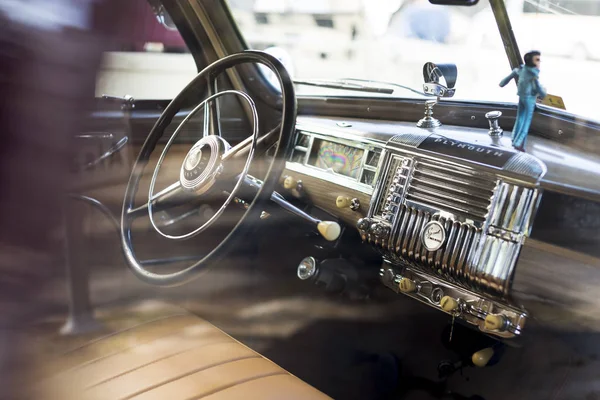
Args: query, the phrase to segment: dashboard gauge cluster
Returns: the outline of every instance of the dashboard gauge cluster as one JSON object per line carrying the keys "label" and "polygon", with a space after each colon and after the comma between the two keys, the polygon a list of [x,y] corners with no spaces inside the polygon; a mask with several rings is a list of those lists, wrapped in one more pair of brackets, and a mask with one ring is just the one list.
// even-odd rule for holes
{"label": "dashboard gauge cluster", "polygon": [[349,187],[367,194],[372,194],[375,184],[383,146],[371,143],[345,139],[303,130],[298,130],[296,144],[292,155],[286,166],[288,169],[314,176],[327,181]]}
{"label": "dashboard gauge cluster", "polygon": [[355,179],[357,179],[360,172],[363,166],[363,160],[364,150],[354,147],[321,139],[315,139],[308,160],[308,165],[314,166],[318,168]]}

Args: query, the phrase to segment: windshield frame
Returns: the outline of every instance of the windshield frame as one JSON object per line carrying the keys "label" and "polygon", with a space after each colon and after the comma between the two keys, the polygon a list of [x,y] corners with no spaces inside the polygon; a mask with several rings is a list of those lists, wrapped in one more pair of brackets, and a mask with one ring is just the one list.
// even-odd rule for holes
{"label": "windshield frame", "polygon": [[508,12],[505,5],[504,0],[489,0],[496,24],[500,34],[506,53],[509,63],[512,69],[517,68],[524,63],[519,49],[516,37],[514,33]]}

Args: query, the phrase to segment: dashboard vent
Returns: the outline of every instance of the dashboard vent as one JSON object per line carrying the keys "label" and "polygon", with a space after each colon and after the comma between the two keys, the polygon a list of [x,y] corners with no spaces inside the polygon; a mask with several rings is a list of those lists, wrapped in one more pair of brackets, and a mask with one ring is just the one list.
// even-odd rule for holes
{"label": "dashboard vent", "polygon": [[419,160],[415,161],[412,176],[406,194],[406,200],[422,205],[460,215],[463,217],[480,221],[485,220],[488,215],[496,184],[495,180],[484,177],[476,176],[471,170],[452,165]]}

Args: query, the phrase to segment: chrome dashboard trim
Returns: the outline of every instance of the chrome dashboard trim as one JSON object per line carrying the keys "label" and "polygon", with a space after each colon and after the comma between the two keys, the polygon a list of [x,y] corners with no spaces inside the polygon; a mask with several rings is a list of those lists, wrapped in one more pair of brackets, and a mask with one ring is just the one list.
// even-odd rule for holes
{"label": "chrome dashboard trim", "polygon": [[508,179],[516,183],[537,186],[547,171],[545,164],[535,157],[526,153],[516,152],[508,159],[502,168],[496,167],[468,159],[463,159],[436,152],[420,149],[418,146],[435,132],[427,131],[420,134],[407,130],[406,134],[393,136],[388,143],[388,147],[413,155],[439,162],[440,160],[463,168],[467,168],[472,170],[474,174],[487,175],[493,174],[501,178]]}
{"label": "chrome dashboard trim", "polygon": [[[303,124],[299,122],[296,125],[296,131],[298,135],[307,135],[310,139],[306,146],[297,145],[294,149],[305,153],[302,163],[286,160],[286,169],[314,177],[328,182],[347,187],[351,189],[368,195],[372,195],[374,191],[374,186],[360,181],[363,176],[364,171],[367,170],[375,173],[373,183],[378,181],[382,163],[384,159],[383,154],[385,142],[379,140],[367,138],[366,137],[348,132],[349,127],[336,129],[331,127],[325,129],[308,124]],[[357,178],[350,177],[309,165],[309,160],[315,138],[363,150],[361,165]],[[380,153],[378,164],[377,166],[367,166],[368,152],[379,151]]]}
{"label": "chrome dashboard trim", "polygon": [[[459,300],[459,307],[455,312],[454,316],[476,327],[483,333],[507,339],[511,339],[521,335],[529,314],[524,309],[510,305],[496,299],[486,297],[467,289],[459,287],[451,283],[406,266],[394,265],[385,261],[380,270],[380,276],[383,284],[395,292],[404,294],[450,315],[454,315],[442,309],[440,301],[443,296],[449,296]],[[485,328],[485,318],[489,315],[500,315],[506,319],[505,330],[490,330]],[[409,279],[416,283],[416,291],[408,293],[404,293],[399,290],[399,281],[404,278]]]}
{"label": "chrome dashboard trim", "polygon": [[286,161],[286,169],[303,174],[307,175],[338,185],[347,187],[350,189],[358,191],[365,194],[372,195],[374,191],[373,187],[356,181],[351,180],[343,176],[333,174],[330,172],[298,163],[294,162]]}
{"label": "chrome dashboard trim", "polygon": [[[552,125],[552,127],[544,126],[543,137],[530,135],[526,154],[536,157],[547,166],[547,171],[538,183],[542,189],[567,195],[587,199],[596,202],[600,201],[600,155],[590,152],[589,148],[574,149],[575,142],[571,141],[567,144],[564,140],[571,137],[573,126]],[[298,122],[308,126],[319,126],[323,129],[335,128],[335,122],[342,120],[351,123],[353,127],[346,130],[384,143],[399,133],[406,135],[410,133],[429,134],[429,131],[415,127],[413,122],[421,116],[420,107],[417,118],[411,122],[404,122],[393,119],[368,119],[381,117],[372,112],[366,112],[366,106],[364,110],[356,110],[355,117],[298,116]],[[512,149],[509,131],[502,137],[489,137],[486,124],[486,129],[445,125],[435,129],[436,133],[452,138],[459,138],[476,141],[485,145]],[[485,103],[477,106],[482,119],[484,113],[493,109],[498,109],[498,103]],[[559,127],[566,132],[560,138],[554,134]],[[336,100],[347,106],[355,104],[336,97]],[[311,107],[315,107],[322,104],[313,97]],[[507,171],[501,173],[518,178],[518,174],[513,174]],[[453,101],[442,101],[447,107],[451,103],[464,103]],[[584,164],[585,168],[577,167],[579,160]],[[538,105],[539,111],[544,114],[543,106]],[[555,141],[547,138],[551,136],[561,140]],[[397,113],[397,106],[393,110]]]}
{"label": "chrome dashboard trim", "polygon": [[350,147],[357,148],[364,150],[368,150],[383,149],[383,145],[379,144],[370,143],[366,141],[363,141],[359,138],[352,139],[344,138],[340,138],[326,134],[315,132],[311,130],[296,128],[297,132],[300,134],[310,135],[311,140],[307,148],[308,153],[312,148],[313,142],[312,138],[316,138],[336,143],[345,145]]}
{"label": "chrome dashboard trim", "polygon": [[430,131],[423,131],[401,135],[397,135],[393,136],[390,140],[391,143],[396,143],[407,146],[413,147],[417,147],[428,137],[433,133]]}
{"label": "chrome dashboard trim", "polygon": [[388,152],[384,147],[381,153],[380,157],[379,164],[375,178],[375,184],[373,188],[371,203],[369,208],[368,215],[372,215],[379,206],[379,204],[384,197],[379,194],[383,188],[384,183],[384,179],[387,178],[388,171],[390,170],[389,166],[391,162],[392,158],[387,156]]}
{"label": "chrome dashboard trim", "polygon": [[519,174],[526,175],[534,177],[535,176],[541,178],[546,175],[547,171],[546,165],[540,160],[528,154],[523,152],[518,152],[515,156],[511,157],[505,165],[504,170]]}
{"label": "chrome dashboard trim", "polygon": [[344,140],[351,143],[358,143],[376,145],[383,148],[387,141],[365,136],[361,134],[362,132],[351,127],[347,128],[340,128],[333,125],[325,127],[323,125],[304,122],[303,123],[299,117],[296,126],[296,130],[309,132],[322,135],[339,140]]}
{"label": "chrome dashboard trim", "polygon": [[[479,229],[459,228],[455,242],[480,242],[483,234],[494,238],[506,238],[509,242],[522,245],[521,249],[503,259],[513,266],[509,295],[491,295],[469,287],[463,287],[443,276],[436,275],[434,270],[428,275],[440,283],[458,290],[450,293],[460,297],[462,293],[476,294],[486,301],[490,301],[497,306],[494,312],[502,313],[501,307],[517,311],[527,319],[527,313],[533,314],[537,320],[561,330],[579,332],[583,329],[600,329],[599,314],[593,312],[600,303],[593,293],[593,286],[599,281],[594,273],[600,266],[598,259],[544,239],[535,239],[501,227],[506,218],[497,213],[490,215],[492,229],[483,231],[483,223]],[[299,116],[298,120],[304,128],[320,126],[319,132],[335,132],[335,122],[342,120],[351,121],[352,127],[344,130],[354,136],[374,138],[376,143],[384,143],[401,132],[405,138],[417,131],[412,147],[392,143],[381,152],[379,170],[370,204],[363,203],[361,208],[370,216],[379,205],[390,152],[401,147],[407,155],[462,166],[483,177],[488,173],[502,178],[506,185],[516,184],[523,187],[537,190],[537,195],[529,201],[531,211],[524,212],[532,217],[523,221],[522,232],[531,231],[533,221],[542,196],[542,191],[600,202],[600,156],[575,151],[570,147],[531,134],[527,154],[541,160],[542,167],[528,166],[525,170],[515,167],[524,154],[518,154],[503,166],[505,170],[473,163],[465,163],[461,160],[418,150],[419,140],[433,133],[413,126],[414,122],[401,122],[389,120],[373,120],[365,107],[364,118],[339,117]],[[434,131],[450,138],[458,138],[492,146],[510,148],[510,137],[507,132],[501,138],[492,138],[482,129],[446,125]],[[457,253],[455,245],[448,259],[449,274],[472,274],[476,283],[475,269],[466,268],[482,257],[464,246]],[[382,243],[382,239],[365,237],[384,257],[387,248],[395,247],[400,236],[397,228],[392,228],[390,236]],[[426,276],[410,262],[391,257],[384,265],[393,267],[399,277],[403,268]],[[419,263],[443,263],[443,254],[419,251]],[[510,193],[498,194],[494,197],[497,204],[507,195],[507,207],[510,199]],[[427,210],[434,219],[453,217],[443,212],[433,216],[434,210]],[[439,309],[437,305],[421,297],[415,299]],[[556,232],[560,238],[569,239],[567,231]],[[396,293],[400,293],[396,284],[389,287]],[[480,313],[479,324],[485,314]],[[402,225],[402,214],[397,224]],[[571,286],[565,286],[565,282],[571,282]],[[543,175],[538,178],[529,175]],[[548,127],[547,135],[552,135]],[[562,139],[568,137],[566,131]],[[582,284],[573,286],[576,281]],[[512,336],[510,343],[517,338]],[[578,166],[580,160],[584,166]]]}
{"label": "chrome dashboard trim", "polygon": [[[372,206],[367,216],[372,221],[364,226],[375,226],[374,232],[390,232],[389,236],[382,238],[364,230],[360,231],[362,238],[381,250],[383,257],[394,263],[409,264],[420,270],[450,280],[458,285],[495,296],[505,297],[509,294],[517,258],[525,238],[530,234],[532,219],[539,203],[540,191],[536,185],[502,178],[500,173],[480,172],[467,162],[460,164],[428,159],[421,154],[412,154],[403,148],[387,148],[385,155],[386,159],[372,199]],[[444,228],[447,239],[445,245],[436,251],[424,251],[418,238],[426,225],[437,220]]]}
{"label": "chrome dashboard trim", "polygon": [[[525,239],[530,234],[532,222],[541,198],[540,181],[546,171],[544,163],[530,155],[490,146],[487,142],[467,141],[458,133],[451,138],[426,130],[418,132],[407,128],[407,133],[396,135],[389,141],[382,155],[384,159],[367,216],[357,224],[362,238],[380,252],[387,266],[382,269],[384,284],[396,291],[424,301],[422,293],[405,293],[397,287],[398,279],[407,276],[421,287],[424,282],[442,292],[449,293],[464,305],[458,317],[487,333],[506,338],[520,335],[526,316],[525,311],[517,309],[509,300],[517,261]],[[428,226],[441,226],[441,242],[438,248],[425,248],[422,238]],[[501,332],[485,330],[484,319],[489,313],[501,315],[509,329]],[[428,299],[428,304],[441,309],[439,304]]]}
{"label": "chrome dashboard trim", "polygon": [[[436,288],[436,292],[454,296],[462,307],[457,317],[489,334],[509,339],[520,335],[528,313],[511,301],[512,285],[518,259],[525,240],[529,235],[542,194],[541,183],[547,171],[545,164],[533,155],[514,151],[505,138],[491,138],[487,135],[474,135],[474,130],[445,127],[429,130],[398,124],[382,123],[380,134],[366,131],[368,123],[353,120],[352,127],[337,129],[334,120],[324,120],[322,126],[317,128],[311,124],[297,123],[298,132],[317,138],[360,148],[382,148],[373,188],[310,166],[288,163],[288,168],[357,190],[368,188],[366,193],[372,194],[368,212],[357,224],[361,237],[381,254],[385,264],[381,274],[385,284],[399,294],[398,279],[408,277],[415,280],[420,291],[406,294],[439,309],[439,303],[426,296],[426,287]],[[443,226],[444,239],[439,248],[434,250],[423,245],[424,229],[433,224]],[[485,329],[484,319],[489,314],[501,315],[506,321],[506,331],[489,331]],[[304,139],[302,144],[309,153],[313,144]],[[361,173],[368,168],[364,153]],[[388,137],[385,146],[380,139]],[[394,278],[385,281],[385,274]]]}

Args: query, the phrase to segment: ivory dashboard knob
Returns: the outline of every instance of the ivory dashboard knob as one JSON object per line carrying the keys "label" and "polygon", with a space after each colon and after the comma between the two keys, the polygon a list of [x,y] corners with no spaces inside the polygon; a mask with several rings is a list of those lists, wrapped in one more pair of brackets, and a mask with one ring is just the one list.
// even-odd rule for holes
{"label": "ivory dashboard knob", "polygon": [[506,326],[506,319],[503,315],[499,314],[490,314],[485,317],[484,325],[485,329],[490,330],[505,330]]}
{"label": "ivory dashboard knob", "polygon": [[283,183],[284,188],[290,190],[296,188],[297,182],[297,180],[291,176],[286,176],[286,177]]}
{"label": "ivory dashboard knob", "polygon": [[440,301],[440,305],[443,310],[447,312],[451,312],[457,309],[459,305],[458,301],[450,296],[444,296]]}
{"label": "ivory dashboard knob", "polygon": [[417,288],[416,284],[413,280],[406,278],[402,278],[399,282],[399,287],[400,291],[406,293],[410,293],[415,292]]}
{"label": "ivory dashboard knob", "polygon": [[344,196],[341,195],[336,198],[336,207],[339,208],[346,208],[350,207],[351,203],[351,199],[345,196]]}
{"label": "ivory dashboard knob", "polygon": [[331,221],[322,221],[317,224],[317,228],[319,232],[325,239],[329,241],[333,241],[339,238],[341,231],[341,227],[337,222]]}
{"label": "ivory dashboard knob", "polygon": [[472,361],[475,366],[480,367],[485,367],[493,356],[495,351],[491,348],[486,348],[481,350],[474,353],[473,353],[472,357]]}

